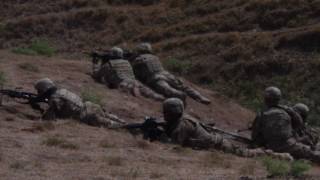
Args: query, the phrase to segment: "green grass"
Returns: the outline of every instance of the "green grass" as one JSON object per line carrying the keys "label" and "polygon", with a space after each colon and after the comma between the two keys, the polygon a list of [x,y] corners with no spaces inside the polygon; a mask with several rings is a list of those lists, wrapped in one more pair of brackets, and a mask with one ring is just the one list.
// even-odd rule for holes
{"label": "green grass", "polygon": [[86,90],[82,90],[81,94],[81,98],[82,98],[84,102],[89,101],[96,104],[101,105],[102,105],[102,97],[95,91],[91,89],[84,89]]}
{"label": "green grass", "polygon": [[167,59],[167,60],[163,62],[166,69],[179,75],[183,75],[187,74],[190,70],[192,66],[190,62],[182,61],[175,58],[171,58]]}
{"label": "green grass", "polygon": [[54,55],[56,51],[55,48],[52,47],[48,41],[44,40],[35,40],[29,45],[25,47],[18,47],[12,50],[12,52],[17,54],[32,55],[41,55],[50,57],[50,56]]}
{"label": "green grass", "polygon": [[310,170],[312,166],[310,164],[308,161],[300,160],[299,160],[292,162],[287,161],[283,160],[274,159],[270,157],[265,157],[261,158],[263,164],[266,168],[268,172],[270,177],[283,177],[290,176],[299,177],[303,176],[306,172]]}
{"label": "green grass", "polygon": [[13,48],[12,52],[17,54],[32,55],[37,55],[37,53],[33,50],[29,48],[26,48],[18,47],[14,49]]}
{"label": "green grass", "polygon": [[291,174],[296,177],[300,177],[301,176],[306,172],[310,170],[312,166],[311,166],[309,162],[301,160],[299,160],[294,162],[293,161],[291,168]]}
{"label": "green grass", "polygon": [[280,160],[271,158],[272,157],[264,157],[263,159],[262,157],[262,162],[264,166],[265,166],[269,174],[269,176],[274,177],[279,176],[281,177],[288,176],[290,172],[290,163],[287,161]]}

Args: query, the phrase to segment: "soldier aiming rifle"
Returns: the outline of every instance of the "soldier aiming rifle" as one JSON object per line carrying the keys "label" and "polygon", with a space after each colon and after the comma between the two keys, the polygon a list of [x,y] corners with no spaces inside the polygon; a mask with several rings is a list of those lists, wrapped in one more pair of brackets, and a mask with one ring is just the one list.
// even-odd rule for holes
{"label": "soldier aiming rifle", "polygon": [[[0,92],[1,95],[5,95],[10,97],[13,98],[26,100],[27,101],[22,103],[26,104],[30,104],[32,108],[38,110],[42,113],[45,111],[40,107],[39,103],[48,103],[48,99],[43,96],[38,96],[37,94],[26,92],[15,90],[5,89],[1,89]],[[2,103],[2,97],[1,99],[1,105]]]}
{"label": "soldier aiming rifle", "polygon": [[136,130],[140,131],[143,135],[143,138],[146,140],[154,141],[156,140],[160,140],[161,137],[164,133],[165,122],[157,122],[157,119],[153,117],[145,117],[144,122],[142,123],[134,123],[125,125],[120,128],[122,128],[126,129],[133,133],[136,133]]}

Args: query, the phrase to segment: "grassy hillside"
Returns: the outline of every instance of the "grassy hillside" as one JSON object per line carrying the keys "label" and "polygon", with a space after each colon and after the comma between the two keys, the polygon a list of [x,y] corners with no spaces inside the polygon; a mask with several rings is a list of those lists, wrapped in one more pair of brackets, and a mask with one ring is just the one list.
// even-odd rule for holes
{"label": "grassy hillside", "polygon": [[320,124],[316,119],[320,112],[320,99],[318,95],[319,90],[320,46],[320,0],[180,0],[155,0],[151,1],[125,0],[58,0],[54,1],[46,0],[31,0],[29,1],[9,1],[3,2],[0,8],[0,47],[5,48],[12,48],[20,46],[25,46],[38,39],[45,39],[57,48],[59,53],[68,54],[76,54],[83,50],[101,47],[109,47],[113,45],[120,45],[125,48],[142,41],[148,41],[153,43],[157,52],[162,58],[167,67],[178,74],[187,77],[194,82],[210,87],[238,100],[250,108],[257,109],[260,103],[260,93],[267,85],[277,85],[284,91],[285,97],[290,105],[298,101],[303,101],[312,107],[312,115],[309,119],[315,124]]}

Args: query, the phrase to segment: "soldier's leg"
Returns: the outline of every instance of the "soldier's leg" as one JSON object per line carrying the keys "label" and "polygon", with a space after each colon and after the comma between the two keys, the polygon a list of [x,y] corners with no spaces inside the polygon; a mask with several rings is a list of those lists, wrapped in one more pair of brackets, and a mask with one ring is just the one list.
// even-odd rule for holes
{"label": "soldier's leg", "polygon": [[136,81],[134,81],[136,80],[126,79],[122,81],[119,85],[119,89],[124,92],[130,94],[134,96],[140,96],[139,87]]}
{"label": "soldier's leg", "polygon": [[282,152],[286,152],[291,154],[294,158],[303,159],[308,159],[315,162],[320,163],[320,152],[318,151],[312,151],[310,147],[301,143],[292,141],[288,141],[287,144],[285,144],[276,151]]}
{"label": "soldier's leg", "polygon": [[157,80],[159,81],[153,82],[153,89],[157,92],[165,96],[166,97],[175,97],[181,99],[184,103],[187,95],[183,92],[175,89],[170,86],[166,81],[162,80]]}
{"label": "soldier's leg", "polygon": [[209,144],[211,144],[211,147],[216,149],[221,150],[227,153],[231,153],[242,157],[256,157],[265,156],[267,155],[276,158],[284,160],[293,160],[292,156],[289,155],[291,154],[285,153],[277,153],[270,150],[265,150],[260,148],[254,149],[250,149],[237,145],[233,143],[227,139],[223,138],[224,137],[219,134],[211,134],[211,136],[210,143],[206,143]]}
{"label": "soldier's leg", "polygon": [[163,101],[165,98],[161,95],[155,92],[149,88],[138,82],[136,83],[139,88],[140,94],[145,97],[148,98],[155,99],[153,100],[159,101]]}
{"label": "soldier's leg", "polygon": [[186,86],[182,80],[177,78],[173,75],[167,72],[168,73],[164,73],[164,74],[168,81],[169,85],[176,89],[184,92],[189,96],[199,102],[205,104],[209,104],[212,102],[209,99],[203,96],[196,90],[190,87]]}
{"label": "soldier's leg", "polygon": [[89,102],[85,102],[83,109],[81,110],[80,117],[80,121],[89,125],[94,126],[111,128],[121,126],[123,123],[119,120],[120,121],[116,121],[113,119],[109,118],[109,116],[106,116],[104,112],[100,106],[96,104]]}

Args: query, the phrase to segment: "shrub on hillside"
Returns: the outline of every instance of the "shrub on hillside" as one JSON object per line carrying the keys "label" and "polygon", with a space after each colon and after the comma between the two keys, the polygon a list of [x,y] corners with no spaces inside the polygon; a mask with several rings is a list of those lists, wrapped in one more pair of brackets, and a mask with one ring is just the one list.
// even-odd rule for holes
{"label": "shrub on hillside", "polygon": [[82,98],[84,102],[89,101],[93,103],[101,105],[102,103],[102,98],[98,93],[91,89],[84,89],[86,90],[82,90],[81,94],[81,98]]}
{"label": "shrub on hillside", "polygon": [[293,163],[291,167],[291,174],[296,177],[302,176],[304,173],[311,169],[312,166],[311,166],[309,162],[301,160],[300,160],[293,162]]}
{"label": "shrub on hillside", "polygon": [[187,74],[190,71],[191,67],[192,67],[190,62],[187,62],[179,60],[175,58],[171,58],[169,59],[165,61],[164,60],[164,65],[167,70],[168,68],[168,70],[178,74],[181,75]]}
{"label": "shrub on hillside", "polygon": [[280,160],[271,158],[272,157],[266,157],[262,158],[263,165],[265,166],[269,174],[269,176],[273,177],[278,176],[285,176],[289,175],[290,171],[290,163],[287,161]]}
{"label": "shrub on hillside", "polygon": [[309,162],[303,160],[299,160],[292,162],[276,159],[274,159],[270,157],[265,157],[261,159],[264,166],[265,166],[268,172],[270,177],[283,177],[291,175],[292,176],[296,177],[300,177],[306,172],[311,169],[311,166]]}
{"label": "shrub on hillside", "polygon": [[12,52],[19,54],[32,55],[39,55],[50,56],[54,55],[55,51],[56,51],[55,48],[52,47],[48,41],[44,40],[34,40],[29,46],[25,47],[18,47],[12,50]]}

